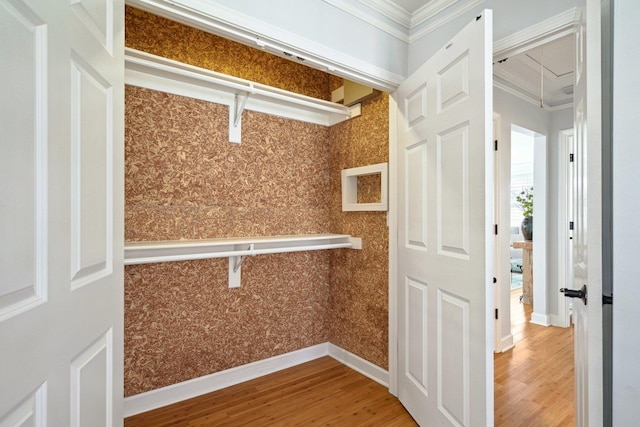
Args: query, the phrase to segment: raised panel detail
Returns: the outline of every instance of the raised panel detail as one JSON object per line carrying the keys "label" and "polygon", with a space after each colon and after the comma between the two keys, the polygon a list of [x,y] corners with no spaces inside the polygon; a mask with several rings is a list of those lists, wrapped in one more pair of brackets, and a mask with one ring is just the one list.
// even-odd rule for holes
{"label": "raised panel detail", "polygon": [[438,235],[438,253],[459,258],[468,259],[469,253],[469,205],[470,201],[469,188],[469,134],[468,123],[464,123],[454,128],[446,131],[438,135],[437,144],[437,189],[438,211],[437,231]]}
{"label": "raised panel detail", "polygon": [[111,273],[112,269],[112,190],[113,186],[112,163],[113,150],[112,145],[112,89],[103,78],[75,55],[72,55],[71,74],[71,260],[71,288],[77,289]]}
{"label": "raised panel detail", "polygon": [[438,289],[437,317],[438,321],[437,329],[438,363],[438,409],[455,425],[469,426],[470,422],[470,374],[469,370],[470,360],[469,344],[470,340],[469,331],[469,301]]}
{"label": "raised panel detail", "polygon": [[33,393],[24,399],[6,414],[0,414],[0,427],[35,427],[46,426],[47,415],[46,411],[47,383],[45,382]]}
{"label": "raised panel detail", "polygon": [[47,244],[46,220],[47,216],[47,61],[47,30],[42,20],[20,0],[0,2],[0,57],[2,62],[12,67],[0,66],[0,92],[2,97],[13,101],[3,103],[0,112],[0,226],[2,240],[0,256],[0,321],[25,311],[46,301],[47,295],[46,252]]}
{"label": "raised panel detail", "polygon": [[407,327],[406,332],[405,343],[407,347],[404,353],[407,358],[405,365],[406,369],[405,375],[425,394],[428,394],[427,371],[428,354],[427,325],[427,306],[428,300],[427,289],[427,285],[419,281],[407,277],[405,281],[405,307],[406,323]]}
{"label": "raised panel detail", "polygon": [[463,101],[469,97],[469,52],[467,51],[453,61],[438,73],[437,80],[437,104],[439,113]]}
{"label": "raised panel detail", "polygon": [[94,37],[98,41],[100,42],[110,55],[113,55],[113,7],[114,9],[113,0],[70,0],[71,8],[79,19]]}
{"label": "raised panel detail", "polygon": [[405,100],[406,129],[409,129],[427,118],[427,89],[426,84],[416,89],[413,93],[408,96]]}
{"label": "raised panel detail", "polygon": [[405,150],[405,229],[405,245],[414,249],[419,249],[423,250],[427,249],[427,142],[423,141],[410,147]]}
{"label": "raised panel detail", "polygon": [[90,426],[103,426],[108,427],[112,425],[113,387],[112,379],[113,367],[113,354],[112,331],[110,330],[74,359],[71,364],[71,388],[70,392],[71,406],[71,427]]}

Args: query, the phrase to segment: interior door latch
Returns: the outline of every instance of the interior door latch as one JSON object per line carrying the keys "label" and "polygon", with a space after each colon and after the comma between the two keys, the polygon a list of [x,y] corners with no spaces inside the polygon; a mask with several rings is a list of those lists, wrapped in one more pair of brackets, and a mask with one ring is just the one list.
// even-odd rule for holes
{"label": "interior door latch", "polygon": [[580,290],[576,290],[565,288],[561,288],[560,291],[562,293],[567,297],[574,298],[580,298],[586,306],[587,304],[587,286],[585,285],[584,284]]}

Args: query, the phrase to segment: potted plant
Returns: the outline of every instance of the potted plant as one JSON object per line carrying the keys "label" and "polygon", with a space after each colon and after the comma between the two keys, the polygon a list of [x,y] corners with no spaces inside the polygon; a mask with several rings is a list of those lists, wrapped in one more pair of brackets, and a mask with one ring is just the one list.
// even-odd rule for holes
{"label": "potted plant", "polygon": [[533,187],[525,189],[516,197],[516,204],[523,212],[523,216],[524,218],[521,224],[521,229],[525,240],[532,240],[533,212]]}

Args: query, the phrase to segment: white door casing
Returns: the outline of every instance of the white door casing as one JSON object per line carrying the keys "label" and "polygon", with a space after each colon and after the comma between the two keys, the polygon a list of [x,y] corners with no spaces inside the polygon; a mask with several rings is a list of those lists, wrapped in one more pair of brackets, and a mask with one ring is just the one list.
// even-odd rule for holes
{"label": "white door casing", "polygon": [[576,80],[574,93],[575,117],[575,171],[573,257],[574,289],[579,289],[586,283],[588,290],[587,306],[579,299],[573,299],[573,311],[575,326],[576,426],[603,425],[602,331],[602,235],[601,210],[602,206],[601,185],[601,123],[600,2],[596,0],[582,0],[578,8],[579,17],[576,35]]}
{"label": "white door casing", "polygon": [[[573,289],[573,232],[570,228],[569,224],[574,222],[573,210],[575,186],[575,175],[573,158],[575,150],[574,128],[561,131],[559,135],[558,158],[560,159],[558,172],[559,180],[558,192],[559,222],[558,251],[559,257],[558,268],[558,282],[561,288],[565,287]],[[570,308],[573,302],[562,294],[558,292],[558,316],[553,326],[568,328],[572,324]]]}
{"label": "white door casing", "polygon": [[123,372],[123,182],[124,3],[120,0],[1,0],[0,5],[0,93],[0,219],[3,239],[0,260],[0,425],[69,426],[122,426]]}
{"label": "white door casing", "polygon": [[493,296],[492,292],[493,244],[493,215],[492,72],[491,68],[492,26],[491,11],[485,10],[402,84],[394,95],[398,108],[397,130],[398,236],[397,256],[398,260],[398,397],[420,425],[493,425]]}

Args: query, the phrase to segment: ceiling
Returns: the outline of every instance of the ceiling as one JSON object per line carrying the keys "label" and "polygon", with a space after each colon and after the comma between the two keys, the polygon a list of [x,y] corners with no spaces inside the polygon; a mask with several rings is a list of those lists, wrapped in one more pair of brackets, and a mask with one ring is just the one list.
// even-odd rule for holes
{"label": "ceiling", "polygon": [[428,4],[432,3],[436,3],[436,0],[388,0],[391,2],[396,4],[396,5],[401,7],[411,14],[415,13],[418,10]]}
{"label": "ceiling", "polygon": [[573,35],[568,35],[541,46],[508,58],[504,61],[494,63],[494,83],[500,88],[538,104],[540,103],[541,87],[541,70],[543,70],[544,79],[542,83],[544,106],[552,110],[571,106],[573,101],[574,64],[575,48]]}
{"label": "ceiling", "polygon": [[[574,59],[575,52],[574,37],[570,35],[552,41],[546,44],[508,58],[494,64],[494,84],[498,87],[537,105],[540,105],[541,83],[541,68],[544,76],[542,96],[544,108],[551,110],[559,109],[571,106],[573,101]],[[422,23],[460,0],[359,0],[360,2],[385,15],[391,19],[398,18],[398,13],[404,16],[404,22],[409,23],[408,27],[414,27]]]}

